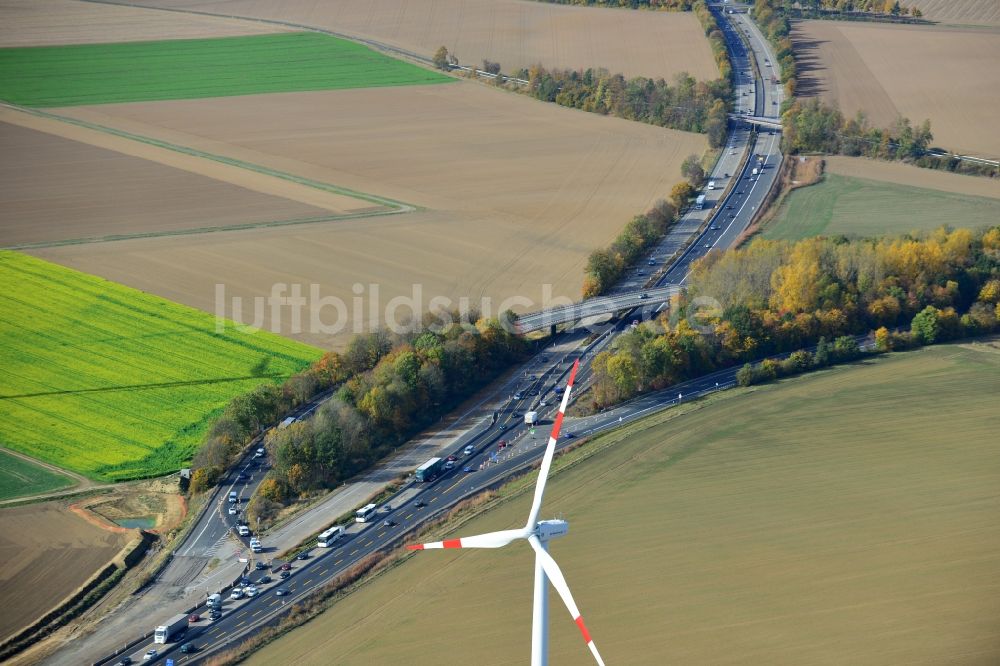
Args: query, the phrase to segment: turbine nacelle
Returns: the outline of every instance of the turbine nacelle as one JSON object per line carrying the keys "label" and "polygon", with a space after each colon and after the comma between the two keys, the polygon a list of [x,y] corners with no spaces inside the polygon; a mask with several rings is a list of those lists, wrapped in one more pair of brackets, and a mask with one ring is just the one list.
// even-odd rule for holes
{"label": "turbine nacelle", "polygon": [[545,520],[539,521],[534,532],[537,537],[543,542],[566,535],[568,532],[569,525],[567,521],[559,519]]}

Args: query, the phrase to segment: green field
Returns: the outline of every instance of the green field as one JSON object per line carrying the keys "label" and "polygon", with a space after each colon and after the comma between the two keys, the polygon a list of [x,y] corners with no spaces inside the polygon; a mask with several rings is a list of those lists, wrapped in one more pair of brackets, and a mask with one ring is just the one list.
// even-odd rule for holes
{"label": "green field", "polygon": [[267,381],[276,381],[304,367],[322,353],[318,349],[265,332],[238,331],[232,325],[217,333],[215,316],[126,287],[15,252],[2,251],[0,261],[0,445],[101,480],[117,480],[174,472],[188,460],[210,421],[232,397]]}
{"label": "green field", "polygon": [[47,107],[241,95],[264,93],[393,86],[450,82],[452,78],[381,54],[360,44],[317,33],[284,33],[280,34],[222,38],[14,48],[0,49],[0,99],[20,105]]}
{"label": "green field", "polygon": [[0,450],[0,500],[4,500],[22,496],[39,494],[64,488],[74,485],[74,481],[66,476],[54,473],[40,466],[28,462],[19,457]]}
{"label": "green field", "polygon": [[[752,388],[729,391],[708,402],[672,410],[597,440],[604,451],[552,478],[542,516],[563,515],[570,523],[569,534],[551,545],[596,642],[608,664],[994,664],[1000,661],[1000,507],[1000,342],[991,344],[939,346]],[[533,556],[525,543],[494,551],[423,551],[349,596],[321,616],[254,655],[248,664],[406,664],[468,663],[486,666],[525,664],[529,652]],[[594,663],[555,593],[550,595],[551,663],[584,665]],[[461,528],[460,535],[523,525],[531,497],[525,494]]]}
{"label": "green field", "polygon": [[765,226],[762,234],[765,238],[794,240],[820,235],[837,235],[872,236],[934,229],[946,224],[955,227],[975,228],[995,224],[1000,217],[1000,199],[964,195],[826,173],[820,183],[795,190],[789,194],[774,219]]}

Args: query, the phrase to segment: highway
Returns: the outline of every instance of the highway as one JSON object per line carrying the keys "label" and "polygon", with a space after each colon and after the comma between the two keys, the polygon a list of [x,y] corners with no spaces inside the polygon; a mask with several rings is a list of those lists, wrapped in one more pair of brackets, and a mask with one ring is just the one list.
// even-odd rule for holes
{"label": "highway", "polygon": [[[512,472],[530,465],[543,449],[548,432],[544,424],[533,433],[521,421],[524,410],[537,409],[544,419],[555,409],[554,389],[577,357],[581,359],[580,386],[583,390],[590,379],[588,360],[607,347],[634,319],[654,317],[664,301],[688,280],[693,262],[708,252],[730,248],[749,224],[777,176],[781,162],[778,131],[759,132],[734,119],[728,142],[708,179],[717,182],[705,210],[687,211],[648,256],[612,292],[594,305],[576,304],[563,313],[567,321],[625,310],[631,314],[607,326],[603,334],[589,340],[585,332],[564,333],[552,339],[549,346],[499,383],[446,431],[450,438],[420,447],[407,458],[400,456],[369,475],[374,488],[433,455],[452,453],[459,457],[457,468],[429,484],[408,483],[388,502],[393,509],[371,524],[351,524],[341,544],[331,549],[313,549],[309,559],[292,561],[288,580],[277,579],[280,562],[270,561],[271,569],[251,573],[252,581],[269,574],[275,581],[260,586],[261,594],[252,599],[226,600],[220,620],[195,622],[182,642],[191,641],[199,648],[195,654],[180,654],[180,642],[154,646],[149,640],[135,640],[122,652],[138,663],[147,649],[158,648],[158,662],[168,658],[179,664],[198,663],[279,616],[286,607],[374,552],[396,545],[402,535],[466,497],[507,478]],[[209,505],[160,577],[163,583],[189,592],[195,582],[206,590],[222,589],[235,578],[231,564],[209,574],[207,564],[224,543],[231,549],[249,549],[231,534],[234,520],[224,499],[232,488],[248,499],[267,469],[252,457],[256,442],[227,481],[212,493]],[[781,87],[756,74],[737,30],[742,32],[766,77],[771,72],[765,61],[773,61],[768,45],[746,15],[728,13],[720,23],[730,46],[736,80],[735,113],[776,121],[781,101]],[[594,434],[675,403],[732,385],[735,368],[651,394],[587,419],[567,419],[561,448],[579,436]],[[96,633],[114,634],[117,645],[151,631],[155,625],[190,604],[174,598],[172,610],[156,605],[171,595],[147,594],[101,624]],[[365,491],[345,490],[332,498],[329,511],[325,504],[300,516],[301,533],[317,533],[346,507],[358,506],[365,498]],[[80,659],[87,652],[82,647],[58,653],[52,663],[115,663],[120,656]],[[289,535],[278,545],[274,534],[262,536],[268,560],[297,542]],[[471,443],[474,455],[462,456],[462,450]],[[277,587],[287,588],[288,596],[277,596]],[[301,411],[313,411],[320,399]],[[497,424],[488,415],[499,412]]]}

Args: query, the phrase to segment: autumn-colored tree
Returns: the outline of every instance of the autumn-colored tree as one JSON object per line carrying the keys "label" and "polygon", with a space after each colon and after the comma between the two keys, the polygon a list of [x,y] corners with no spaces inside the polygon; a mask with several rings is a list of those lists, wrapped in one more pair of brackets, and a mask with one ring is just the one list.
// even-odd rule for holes
{"label": "autumn-colored tree", "polygon": [[978,300],[987,303],[1000,303],[1000,279],[992,279],[984,284],[979,293]]}
{"label": "autumn-colored tree", "polygon": [[436,51],[432,59],[436,68],[443,70],[448,70],[449,57],[449,53],[446,47],[442,45]]}
{"label": "autumn-colored tree", "polygon": [[687,182],[680,182],[673,186],[670,195],[670,200],[678,209],[684,207],[693,196],[695,191],[693,187]]}
{"label": "autumn-colored tree", "polygon": [[258,488],[258,493],[273,502],[282,502],[285,498],[285,490],[282,484],[276,478],[270,477],[263,480]]}
{"label": "autumn-colored tree", "polygon": [[884,325],[875,331],[875,341],[876,349],[884,352],[892,350],[892,339],[889,331]]}
{"label": "autumn-colored tree", "polygon": [[821,278],[817,243],[804,241],[794,246],[789,260],[772,274],[772,291],[771,302],[772,306],[780,311],[791,312],[799,312],[810,311],[816,308],[819,292]]}

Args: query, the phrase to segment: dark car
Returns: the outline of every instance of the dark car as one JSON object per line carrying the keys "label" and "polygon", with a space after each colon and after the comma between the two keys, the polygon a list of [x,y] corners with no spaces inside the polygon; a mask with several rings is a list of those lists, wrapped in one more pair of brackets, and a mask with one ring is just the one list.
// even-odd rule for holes
{"label": "dark car", "polygon": [[570,432],[571,433],[566,433],[565,436],[566,439],[572,439],[576,438],[576,435],[575,434]]}
{"label": "dark car", "polygon": [[185,643],[181,645],[180,652],[185,654],[192,653],[196,651],[196,647],[193,643]]}
{"label": "dark car", "polygon": [[267,566],[264,562],[258,561],[255,564],[255,570],[262,570],[267,568]]}
{"label": "dark car", "polygon": [[273,579],[268,575],[263,575],[258,581],[259,584],[266,584],[272,582]]}
{"label": "dark car", "polygon": [[276,589],[276,593],[275,591],[276,596],[285,596],[289,594],[289,590],[287,588],[281,587]]}
{"label": "dark car", "polygon": [[133,662],[131,658],[132,657],[124,656],[117,664],[117,666],[129,666],[134,663]]}
{"label": "dark car", "polygon": [[214,608],[210,610],[209,615],[210,620],[217,620],[222,617],[222,612],[218,609]]}
{"label": "dark car", "polygon": [[279,578],[283,580],[288,578],[290,575],[290,571],[284,570],[280,572],[279,577]]}
{"label": "dark car", "polygon": [[299,553],[296,557],[297,560],[305,560],[309,558],[309,553],[307,552],[301,552],[303,553]]}
{"label": "dark car", "polygon": [[398,525],[398,523],[390,519],[387,519],[383,521],[383,526],[386,527],[392,527]]}
{"label": "dark car", "polygon": [[251,579],[247,576],[245,576],[245,575],[241,577],[241,584],[244,585],[248,585],[252,583]]}
{"label": "dark car", "polygon": [[650,298],[648,294],[649,293],[644,293],[640,294],[640,299],[644,299],[643,300]]}
{"label": "dark car", "polygon": [[279,567],[283,571],[287,571],[291,569],[291,567],[290,563],[286,562]]}
{"label": "dark car", "polygon": [[418,500],[415,504],[414,506],[417,508],[422,508],[427,506],[426,502],[422,500]]}

